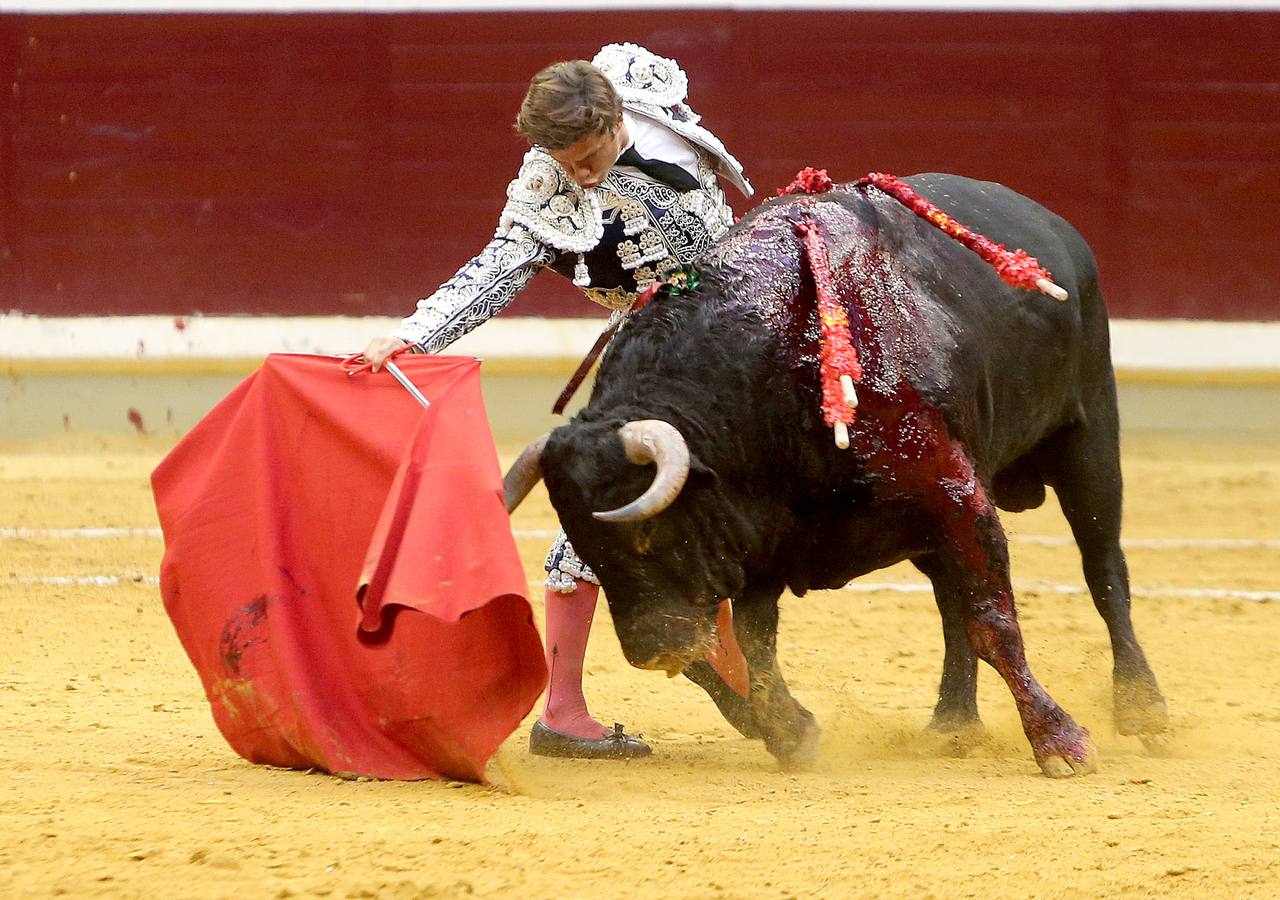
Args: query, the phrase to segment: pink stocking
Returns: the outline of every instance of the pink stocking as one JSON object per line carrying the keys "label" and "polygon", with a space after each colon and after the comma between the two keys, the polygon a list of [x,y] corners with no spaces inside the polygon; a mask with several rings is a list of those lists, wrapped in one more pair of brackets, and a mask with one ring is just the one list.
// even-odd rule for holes
{"label": "pink stocking", "polygon": [[546,660],[549,673],[549,685],[541,721],[552,730],[578,738],[599,739],[611,731],[592,718],[588,711],[582,689],[584,658],[599,591],[598,585],[578,580],[576,591],[566,594],[549,588],[545,591],[546,629]]}

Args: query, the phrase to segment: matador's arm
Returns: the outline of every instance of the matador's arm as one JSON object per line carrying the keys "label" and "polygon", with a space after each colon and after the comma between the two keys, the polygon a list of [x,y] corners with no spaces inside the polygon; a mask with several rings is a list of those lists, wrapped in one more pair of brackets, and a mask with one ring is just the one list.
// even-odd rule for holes
{"label": "matador's arm", "polygon": [[419,301],[415,312],[401,323],[390,335],[414,345],[423,352],[437,352],[494,316],[508,305],[538,271],[554,260],[555,251],[531,235],[523,225],[514,224],[505,233],[496,235],[485,248],[431,295]]}

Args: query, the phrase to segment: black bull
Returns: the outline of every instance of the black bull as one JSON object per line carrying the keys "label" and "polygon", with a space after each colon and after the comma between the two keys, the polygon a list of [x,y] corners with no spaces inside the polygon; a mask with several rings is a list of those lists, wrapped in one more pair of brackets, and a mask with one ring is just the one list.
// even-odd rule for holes
{"label": "black bull", "polygon": [[[705,689],[731,724],[748,737],[760,737],[783,765],[806,765],[817,755],[818,731],[812,715],[789,692],[774,655],[780,593],[838,588],[857,576],[908,559],[931,580],[943,623],[946,657],[931,728],[947,732],[977,726],[977,658],[991,664],[1009,685],[1037,762],[1052,777],[1087,772],[1096,766],[1089,735],[1040,686],[1027,667],[1012,595],[1006,539],[996,508],[1018,511],[1040,505],[1052,485],[1081,552],[1085,578],[1113,643],[1115,719],[1119,732],[1150,735],[1167,729],[1166,706],[1132,628],[1127,567],[1120,545],[1121,499],[1117,409],[1106,313],[1091,250],[1068,222],[1005,187],[951,175],[927,174],[905,179],[914,189],[978,233],[1036,256],[1071,297],[1065,302],[1005,285],[982,258],[878,190],[843,185],[828,193],[774,199],[752,212],[693,266],[698,286],[677,296],[667,291],[635,315],[605,355],[589,405],[521,458],[508,477],[509,501],[518,502],[540,470],[564,530],[605,589],[623,652],[633,665],[681,672]],[[825,239],[836,286],[864,368],[849,449],[838,449],[821,417],[814,279],[794,226],[804,218],[815,222]],[[717,602],[734,599],[734,631],[749,667],[749,697],[734,693],[702,657],[714,642]]]}

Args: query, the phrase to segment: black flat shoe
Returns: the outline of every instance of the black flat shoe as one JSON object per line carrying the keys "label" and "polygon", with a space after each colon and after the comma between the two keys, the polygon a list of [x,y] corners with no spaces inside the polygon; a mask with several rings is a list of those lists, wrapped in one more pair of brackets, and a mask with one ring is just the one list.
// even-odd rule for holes
{"label": "black flat shoe", "polygon": [[623,760],[648,756],[652,751],[650,746],[638,738],[626,734],[621,723],[615,723],[613,733],[598,739],[578,738],[552,730],[539,719],[531,729],[529,740],[530,752],[535,755],[551,757],[589,759],[619,759]]}

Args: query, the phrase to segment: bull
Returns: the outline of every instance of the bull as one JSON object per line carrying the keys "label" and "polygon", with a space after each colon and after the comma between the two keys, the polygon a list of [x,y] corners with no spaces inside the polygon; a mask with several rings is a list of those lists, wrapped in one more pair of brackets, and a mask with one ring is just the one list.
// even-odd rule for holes
{"label": "bull", "polygon": [[[603,359],[591,398],[577,416],[528,448],[507,475],[508,504],[514,506],[541,476],[572,545],[602,580],[623,653],[633,666],[683,674],[706,690],[728,721],[747,737],[759,738],[784,767],[804,767],[816,759],[819,731],[813,716],[791,695],[775,656],[780,594],[839,588],[860,575],[909,559],[929,579],[941,614],[945,647],[939,695],[929,728],[946,733],[981,727],[976,701],[977,659],[992,665],[1009,687],[1035,758],[1045,775],[1062,778],[1095,770],[1097,755],[1088,734],[1038,683],[1027,664],[1011,586],[1007,543],[998,512],[1038,507],[1052,486],[1078,546],[1088,587],[1111,637],[1115,723],[1122,734],[1157,735],[1167,729],[1166,704],[1131,624],[1128,570],[1120,544],[1122,494],[1116,394],[1107,317],[1094,257],[1085,241],[1064,219],[1004,186],[946,174],[922,174],[904,180],[960,222],[1002,244],[1029,249],[1071,298],[1064,303],[1006,285],[983,259],[881,191],[857,185],[771,200],[749,214],[693,265],[688,291],[665,290],[624,328]],[[819,339],[814,277],[795,227],[804,219],[825,235],[831,272],[862,361],[858,406],[846,450],[836,446],[819,410]],[[750,672],[746,697],[731,689],[705,658],[716,642],[717,607],[733,597],[733,631]]]}

